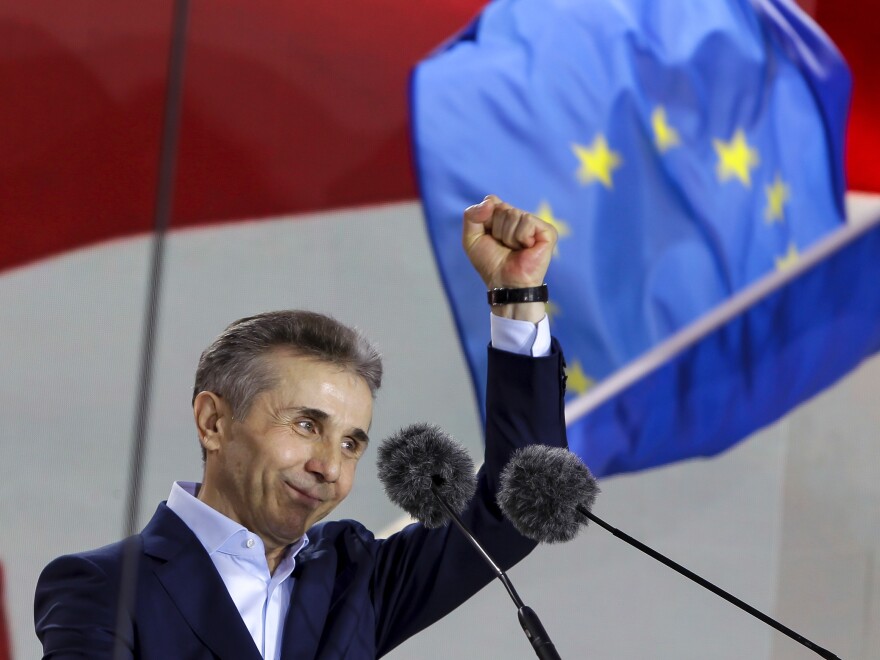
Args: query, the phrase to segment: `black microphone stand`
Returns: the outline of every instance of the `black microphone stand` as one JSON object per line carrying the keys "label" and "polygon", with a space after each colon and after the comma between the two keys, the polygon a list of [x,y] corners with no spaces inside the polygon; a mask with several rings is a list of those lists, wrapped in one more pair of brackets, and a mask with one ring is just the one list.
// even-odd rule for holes
{"label": "black microphone stand", "polygon": [[495,575],[503,584],[518,610],[518,619],[538,658],[542,660],[562,660],[536,613],[529,607],[524,604],[507,575],[494,561],[482,546],[465,526],[458,515],[447,503],[439,488],[446,482],[440,475],[432,475],[432,481],[431,490],[444,509],[452,520],[492,569]]}
{"label": "black microphone stand", "polygon": [[802,644],[822,657],[831,660],[841,660],[838,656],[823,648],[744,602],[684,567],[605,522],[596,516],[582,504],[576,504],[577,511],[587,518],[610,532],[615,536],[628,543],[681,574],[742,609],[767,624]]}

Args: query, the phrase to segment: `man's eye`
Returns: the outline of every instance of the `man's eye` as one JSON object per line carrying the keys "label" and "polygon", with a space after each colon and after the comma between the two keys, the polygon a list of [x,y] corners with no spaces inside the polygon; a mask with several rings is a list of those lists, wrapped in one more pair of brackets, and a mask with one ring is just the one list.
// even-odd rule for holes
{"label": "man's eye", "polygon": [[360,454],[360,449],[359,445],[356,441],[349,439],[344,439],[342,443],[342,447],[345,452],[350,455],[356,456]]}
{"label": "man's eye", "polygon": [[310,420],[300,420],[296,423],[298,427],[310,433],[315,431],[315,424]]}

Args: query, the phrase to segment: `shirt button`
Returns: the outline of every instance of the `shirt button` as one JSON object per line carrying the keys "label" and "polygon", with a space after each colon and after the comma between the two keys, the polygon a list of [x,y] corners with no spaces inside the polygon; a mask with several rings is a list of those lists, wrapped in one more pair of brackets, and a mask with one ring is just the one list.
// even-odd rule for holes
{"label": "shirt button", "polygon": [[250,538],[248,538],[246,542],[246,546],[249,548],[251,548],[253,547],[255,543],[254,539]]}

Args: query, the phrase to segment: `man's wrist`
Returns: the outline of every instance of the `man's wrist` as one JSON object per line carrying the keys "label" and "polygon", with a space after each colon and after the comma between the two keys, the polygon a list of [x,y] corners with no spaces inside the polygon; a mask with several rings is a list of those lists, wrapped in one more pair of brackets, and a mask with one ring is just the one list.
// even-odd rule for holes
{"label": "man's wrist", "polygon": [[488,300],[492,313],[499,317],[538,323],[545,314],[545,304],[549,297],[548,288],[546,282],[533,286],[523,286],[519,287],[509,286],[490,287],[487,293]]}
{"label": "man's wrist", "polygon": [[527,321],[534,323],[538,323],[545,315],[545,303],[541,302],[535,302],[531,303],[519,303],[503,305],[495,305],[490,307],[492,314],[500,317],[509,319]]}
{"label": "man's wrist", "polygon": [[549,298],[548,284],[544,283],[536,286],[518,287],[500,287],[490,288],[487,293],[488,303],[492,306],[497,306],[511,304],[541,302],[547,302]]}

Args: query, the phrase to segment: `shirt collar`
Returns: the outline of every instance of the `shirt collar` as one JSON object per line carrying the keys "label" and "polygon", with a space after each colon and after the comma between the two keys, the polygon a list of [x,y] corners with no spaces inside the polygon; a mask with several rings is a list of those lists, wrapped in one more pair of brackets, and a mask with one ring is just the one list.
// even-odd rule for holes
{"label": "shirt collar", "polygon": [[[222,548],[233,536],[252,534],[246,528],[217,511],[197,498],[196,494],[201,484],[193,482],[174,482],[166,504],[191,530],[210,555]],[[308,537],[304,534],[300,540],[290,545],[284,561],[291,559],[308,544]]]}

